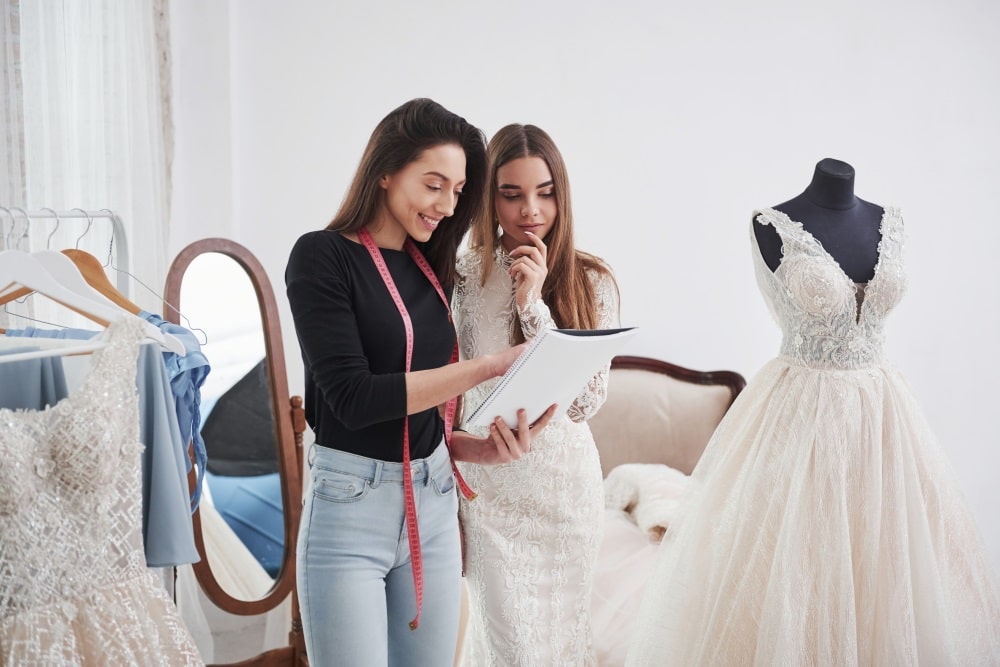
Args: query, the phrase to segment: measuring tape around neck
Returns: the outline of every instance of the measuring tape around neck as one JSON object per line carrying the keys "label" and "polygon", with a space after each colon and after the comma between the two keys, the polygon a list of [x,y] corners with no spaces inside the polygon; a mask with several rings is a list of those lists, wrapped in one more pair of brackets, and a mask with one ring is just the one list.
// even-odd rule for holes
{"label": "measuring tape around neck", "polygon": [[[410,469],[409,422],[408,415],[404,420],[403,443],[403,464],[404,506],[413,576],[416,594],[417,611],[414,619],[409,624],[412,631],[418,627],[423,595],[422,559],[413,487],[412,473]],[[366,229],[361,229],[356,234],[371,256],[403,320],[406,336],[405,372],[410,373],[414,340],[412,323],[405,305],[378,247]],[[436,275],[413,241],[408,237],[404,244],[405,249],[434,287],[444,304],[451,322],[450,304]],[[445,440],[450,456],[453,425],[458,397],[452,397],[446,404],[444,423]],[[476,495],[468,486],[462,477],[452,457],[451,463],[456,480],[464,497],[470,500]],[[457,333],[449,363],[458,362]]]}

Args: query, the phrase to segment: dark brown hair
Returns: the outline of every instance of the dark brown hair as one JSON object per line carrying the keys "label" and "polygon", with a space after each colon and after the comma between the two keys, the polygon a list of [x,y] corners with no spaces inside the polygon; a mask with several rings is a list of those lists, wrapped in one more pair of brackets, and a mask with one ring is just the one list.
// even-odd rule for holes
{"label": "dark brown hair", "polygon": [[[473,223],[469,247],[480,254],[483,272],[479,280],[484,284],[492,265],[494,251],[501,244],[496,213],[496,199],[498,192],[498,170],[507,163],[523,157],[538,157],[545,161],[551,174],[557,210],[557,217],[544,241],[547,247],[547,274],[540,297],[548,305],[557,326],[561,328],[595,329],[599,322],[593,286],[587,274],[591,270],[614,278],[608,267],[599,257],[575,249],[569,179],[565,163],[553,140],[545,131],[533,125],[511,124],[500,129],[491,139],[488,146],[489,172],[485,205]],[[517,344],[525,339],[520,327],[513,327],[512,342]]]}
{"label": "dark brown hair", "polygon": [[482,131],[434,101],[426,98],[417,98],[403,104],[388,114],[376,127],[369,140],[352,182],[337,213],[325,229],[349,232],[357,231],[374,220],[384,204],[385,190],[378,185],[382,176],[395,174],[420,157],[423,151],[440,145],[455,144],[463,149],[466,159],[466,181],[452,216],[444,220],[427,242],[417,243],[444,287],[448,289],[454,284],[457,249],[483,204],[486,168],[486,141]]}

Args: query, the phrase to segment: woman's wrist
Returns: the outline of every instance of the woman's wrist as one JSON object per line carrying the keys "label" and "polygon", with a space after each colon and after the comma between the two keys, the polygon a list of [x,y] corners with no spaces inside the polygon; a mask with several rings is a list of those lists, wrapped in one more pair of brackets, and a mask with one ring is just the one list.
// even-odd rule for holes
{"label": "woman's wrist", "polygon": [[452,440],[450,444],[450,453],[453,459],[459,461],[468,462],[468,447],[470,434],[460,429],[455,429],[452,433]]}
{"label": "woman's wrist", "polygon": [[479,376],[477,384],[501,376],[504,372],[502,363],[497,354],[489,354],[477,358],[475,361],[480,361],[482,365],[479,370]]}

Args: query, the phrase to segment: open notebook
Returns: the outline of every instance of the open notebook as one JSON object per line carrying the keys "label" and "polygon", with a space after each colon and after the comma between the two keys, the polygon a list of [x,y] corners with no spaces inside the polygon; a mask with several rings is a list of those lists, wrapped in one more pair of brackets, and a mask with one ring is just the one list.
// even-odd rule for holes
{"label": "open notebook", "polygon": [[464,422],[470,426],[484,426],[500,415],[511,428],[517,427],[517,410],[523,407],[527,411],[529,424],[537,419],[555,402],[564,413],[593,376],[609,365],[613,357],[638,330],[634,328],[586,330],[547,329],[537,336],[511,366],[484,401]]}

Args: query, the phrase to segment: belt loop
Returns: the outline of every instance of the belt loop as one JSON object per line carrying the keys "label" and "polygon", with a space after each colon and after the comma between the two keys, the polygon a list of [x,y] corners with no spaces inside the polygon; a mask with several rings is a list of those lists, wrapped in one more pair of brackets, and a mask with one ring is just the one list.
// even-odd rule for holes
{"label": "belt loop", "polygon": [[421,466],[423,467],[424,477],[423,484],[426,488],[430,482],[431,474],[432,467],[430,461],[430,457],[427,457],[421,460]]}
{"label": "belt loop", "polygon": [[311,469],[315,460],[316,447],[316,443],[312,443],[309,447],[307,454],[307,463],[309,468]]}
{"label": "belt loop", "polygon": [[379,486],[383,469],[383,462],[380,460],[376,460],[374,473],[373,475],[372,488],[376,488]]}

